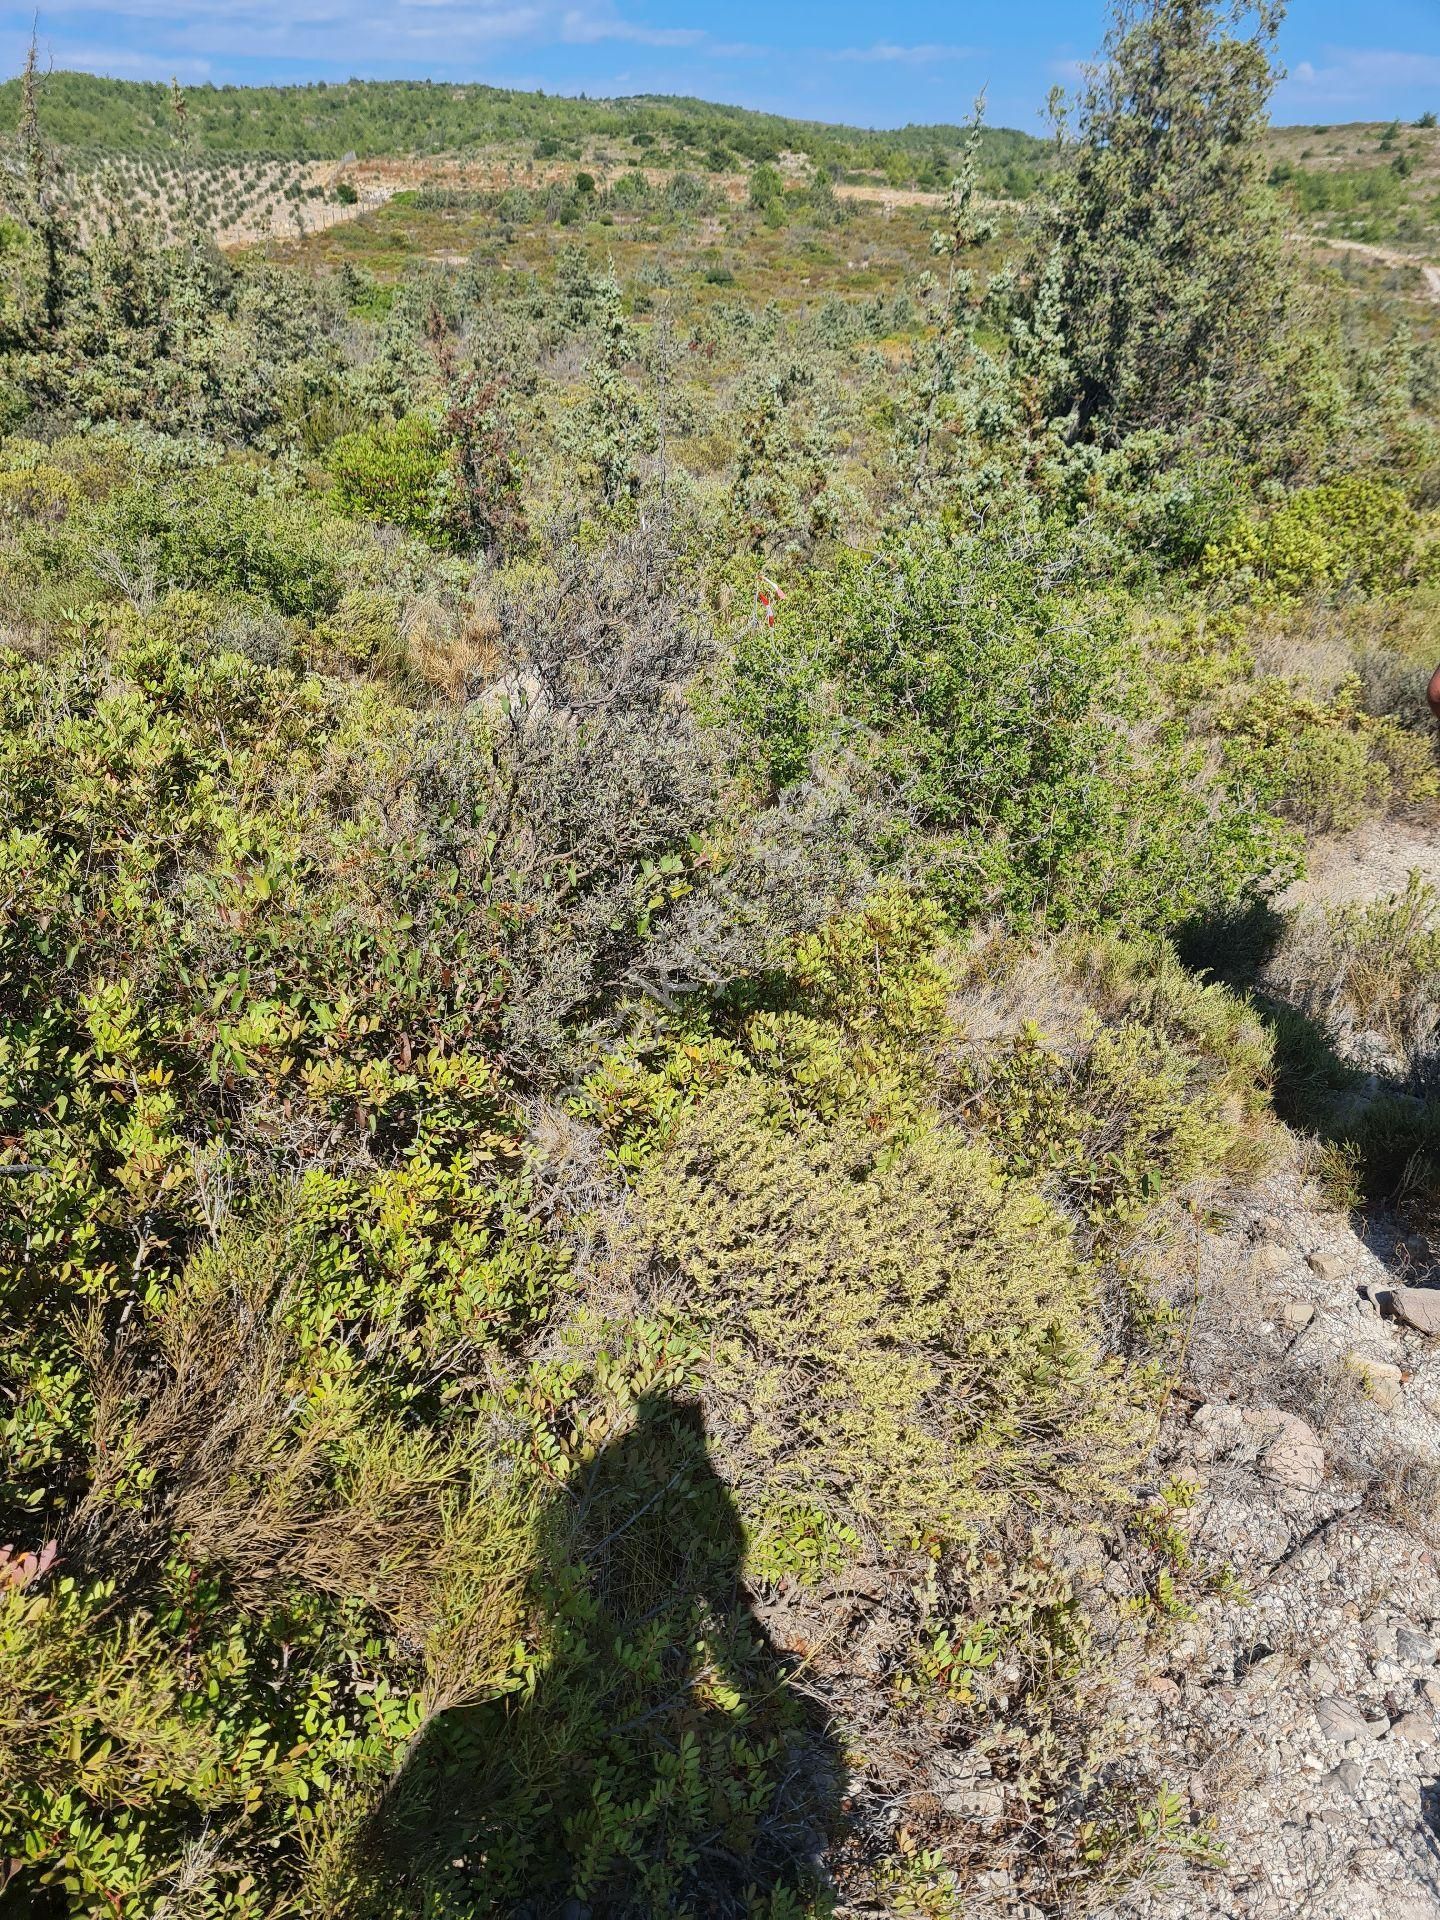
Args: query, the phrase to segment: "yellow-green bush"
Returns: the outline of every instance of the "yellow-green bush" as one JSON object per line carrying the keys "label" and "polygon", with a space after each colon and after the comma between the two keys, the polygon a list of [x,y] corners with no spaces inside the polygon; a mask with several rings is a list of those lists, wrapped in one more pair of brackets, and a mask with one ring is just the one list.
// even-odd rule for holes
{"label": "yellow-green bush", "polygon": [[931,1117],[897,1134],[853,1116],[828,1120],[791,1104],[763,1079],[750,1074],[735,1077],[691,1113],[642,1176],[635,1198],[646,1237],[715,1346],[709,1384],[723,1460],[762,1537],[782,1531],[787,1510],[817,1510],[824,1523],[894,1546],[921,1532],[961,1538],[1020,1503],[1042,1510],[1081,1496],[1102,1501],[1137,1443],[1122,1379],[1100,1356],[1093,1338],[1094,1277],[1076,1253],[1068,1223],[1029,1184],[1008,1180],[989,1151]]}
{"label": "yellow-green bush", "polygon": [[1253,600],[1285,602],[1315,592],[1351,589],[1367,593],[1392,592],[1433,573],[1434,530],[1399,488],[1372,473],[1362,473],[1297,492],[1265,517],[1239,520],[1206,550],[1202,571],[1207,579]]}
{"label": "yellow-green bush", "polygon": [[1347,679],[1327,702],[1301,693],[1277,676],[1258,681],[1234,704],[1216,715],[1216,726],[1224,740],[1226,765],[1267,807],[1313,832],[1343,832],[1394,807],[1434,798],[1440,787],[1433,748],[1428,736],[1408,729],[1395,719],[1368,714],[1361,704],[1359,680]]}
{"label": "yellow-green bush", "polygon": [[856,1534],[893,1541],[924,1528],[957,1537],[1021,1504],[1052,1513],[1081,1490],[1101,1507],[1133,1436],[1126,1386],[1094,1342],[1097,1279],[1073,1223],[1044,1193],[1048,1182],[1099,1230],[1124,1220],[1242,1152],[1263,1105],[1270,1050],[1261,1025],[1224,989],[1198,984],[1167,949],[1073,936],[1042,957],[1069,995],[1067,1032],[1045,1040],[1031,1027],[964,1049],[969,996],[1030,960],[1023,944],[988,943],[971,955],[945,955],[941,924],[928,905],[891,891],[795,947],[780,1002],[745,1016],[721,1051],[691,1041],[676,1050],[687,1071],[615,1069],[592,1085],[592,1110],[622,1143],[646,1242],[715,1346],[710,1392],[761,1567],[826,1563]]}
{"label": "yellow-green bush", "polygon": [[963,1021],[967,996],[1022,965],[1027,991],[1041,998],[1047,979],[1064,1015],[1041,1024],[1028,1019],[1011,1038],[970,1048],[949,1098],[963,1101],[1010,1171],[1054,1183],[1095,1230],[1103,1234],[1200,1177],[1252,1155],[1254,1126],[1264,1112],[1272,1049],[1264,1027],[1248,1008],[1222,987],[1201,985],[1167,946],[1137,947],[1116,939],[1068,937],[1037,958],[994,941],[968,960],[956,1010]]}

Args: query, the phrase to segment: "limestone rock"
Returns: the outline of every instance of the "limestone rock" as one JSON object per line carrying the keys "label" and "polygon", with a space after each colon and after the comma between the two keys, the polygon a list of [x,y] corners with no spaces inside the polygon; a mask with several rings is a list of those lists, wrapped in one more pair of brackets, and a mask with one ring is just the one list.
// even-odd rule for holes
{"label": "limestone rock", "polygon": [[1390,1296],[1390,1306],[1396,1317],[1415,1331],[1432,1336],[1440,1336],[1440,1288],[1402,1286],[1394,1289]]}
{"label": "limestone rock", "polygon": [[1391,1731],[1392,1737],[1416,1746],[1429,1746],[1436,1743],[1436,1723],[1434,1715],[1421,1710],[1410,1710],[1394,1722]]}
{"label": "limestone rock", "polygon": [[1328,1284],[1337,1284],[1344,1281],[1351,1271],[1350,1262],[1343,1256],[1322,1252],[1314,1252],[1307,1257],[1307,1263],[1316,1276]]}
{"label": "limestone rock", "polygon": [[1402,1626],[1396,1631],[1396,1656],[1411,1667],[1432,1665],[1436,1658],[1436,1647],[1431,1639],[1407,1626]]}
{"label": "limestone rock", "polygon": [[1371,1725],[1357,1708],[1336,1696],[1329,1696],[1317,1702],[1315,1709],[1316,1718],[1325,1737],[1341,1743],[1348,1743],[1355,1740],[1365,1740],[1375,1737]]}
{"label": "limestone rock", "polygon": [[1403,1382],[1402,1372],[1399,1367],[1355,1352],[1346,1355],[1346,1365],[1358,1376],[1362,1389],[1370,1400],[1384,1412],[1393,1409],[1399,1400]]}
{"label": "limestone rock", "polygon": [[1295,1256],[1291,1250],[1269,1240],[1253,1247],[1250,1258],[1252,1272],[1260,1277],[1274,1276],[1286,1271],[1292,1266]]}
{"label": "limestone rock", "polygon": [[1261,1477],[1275,1485],[1303,1492],[1316,1492],[1324,1481],[1326,1465],[1323,1448],[1313,1429],[1297,1416],[1275,1410],[1265,1410],[1245,1415],[1247,1423],[1271,1426],[1274,1435],[1264,1449],[1259,1468]]}
{"label": "limestone rock", "polygon": [[1282,1325],[1294,1332],[1304,1331],[1315,1317],[1316,1309],[1313,1303],[1307,1300],[1291,1299],[1279,1303],[1277,1317]]}

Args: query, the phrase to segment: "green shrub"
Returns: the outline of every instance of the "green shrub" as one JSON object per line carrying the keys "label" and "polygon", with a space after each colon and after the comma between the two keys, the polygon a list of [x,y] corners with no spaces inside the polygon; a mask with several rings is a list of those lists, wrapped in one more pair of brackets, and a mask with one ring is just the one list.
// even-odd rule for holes
{"label": "green shrub", "polygon": [[327,464],[333,478],[333,500],[339,512],[387,521],[438,545],[446,542],[445,456],[436,424],[424,415],[410,415],[392,424],[342,436],[328,451]]}
{"label": "green shrub", "polygon": [[159,587],[230,596],[269,606],[287,618],[312,622],[335,610],[342,591],[342,561],[349,530],[308,500],[256,469],[161,460],[148,470],[126,472],[120,462],[72,477],[66,512],[29,517],[21,535],[20,564],[29,582],[63,588],[73,604],[122,597],[125,587],[146,579]]}
{"label": "green shrub", "polygon": [[411,414],[391,424],[345,435],[330,447],[326,459],[333,480],[332,499],[339,512],[397,525],[438,549],[495,549],[511,545],[524,531],[525,521],[519,498],[519,475],[497,383],[473,379],[461,384],[439,421],[427,414]]}
{"label": "green shrub", "polygon": [[1010,557],[996,548],[922,533],[888,541],[876,558],[847,560],[783,612],[774,629],[756,628],[740,640],[725,702],[751,768],[776,788],[790,785],[814,764],[857,755],[904,812],[907,858],[922,865],[930,885],[957,913],[996,910],[1058,922],[1077,917],[1164,928],[1243,895],[1286,866],[1286,845],[1273,817],[1206,778],[1201,756],[1161,727],[1143,661],[1128,633],[1125,605],[1100,597],[1081,602],[1035,589],[1037,555]]}
{"label": "green shrub", "polygon": [[1312,593],[1350,589],[1368,593],[1395,592],[1429,570],[1428,546],[1434,542],[1427,525],[1400,489],[1372,474],[1359,474],[1296,493],[1262,520],[1239,519],[1223,537],[1205,550],[1204,576],[1258,601],[1285,603]]}
{"label": "green shrub", "polygon": [[1216,716],[1229,770],[1256,793],[1266,807],[1316,833],[1344,832],[1398,804],[1409,804],[1433,797],[1439,790],[1433,752],[1425,736],[1405,729],[1396,719],[1371,716],[1361,707],[1359,681],[1349,678],[1327,702],[1297,692],[1283,680],[1273,677],[1259,681],[1237,704]]}

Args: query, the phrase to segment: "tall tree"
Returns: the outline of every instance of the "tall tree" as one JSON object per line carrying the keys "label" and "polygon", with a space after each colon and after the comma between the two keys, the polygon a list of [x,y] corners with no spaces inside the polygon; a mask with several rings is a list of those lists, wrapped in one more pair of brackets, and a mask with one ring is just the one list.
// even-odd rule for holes
{"label": "tall tree", "polygon": [[1064,353],[1052,407],[1070,420],[1071,435],[1112,443],[1139,429],[1218,431],[1241,418],[1285,310],[1284,234],[1278,205],[1267,186],[1262,141],[1276,70],[1272,54],[1285,0],[1117,0],[1103,62],[1090,70],[1078,98],[1074,139],[1061,132],[1062,162],[1033,276],[1063,314]]}
{"label": "tall tree", "polygon": [[36,41],[32,35],[21,80],[20,108],[15,141],[0,170],[5,208],[16,216],[33,241],[38,257],[31,303],[34,321],[48,334],[58,326],[63,305],[66,261],[72,238],[62,203],[58,173],[42,130],[39,104],[40,86]]}

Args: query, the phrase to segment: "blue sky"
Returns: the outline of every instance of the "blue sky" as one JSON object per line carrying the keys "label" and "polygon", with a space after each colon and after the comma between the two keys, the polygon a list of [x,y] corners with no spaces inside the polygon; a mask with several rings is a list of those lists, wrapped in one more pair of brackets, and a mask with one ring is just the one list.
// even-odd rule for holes
{"label": "blue sky", "polygon": [[[38,29],[46,63],[128,77],[226,81],[399,76],[473,80],[571,93],[679,92],[802,116],[880,125],[962,119],[977,89],[986,86],[994,124],[1036,126],[1050,86],[1068,81],[1103,33],[1104,0],[1009,0],[986,6],[929,0],[801,5],[755,0],[118,0],[103,9],[80,0],[43,0]],[[1341,121],[1440,111],[1440,0],[1293,0],[1282,44],[1289,73],[1277,96],[1276,117],[1288,121]],[[0,4],[0,69],[17,71],[30,30],[32,10]]]}

